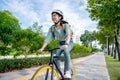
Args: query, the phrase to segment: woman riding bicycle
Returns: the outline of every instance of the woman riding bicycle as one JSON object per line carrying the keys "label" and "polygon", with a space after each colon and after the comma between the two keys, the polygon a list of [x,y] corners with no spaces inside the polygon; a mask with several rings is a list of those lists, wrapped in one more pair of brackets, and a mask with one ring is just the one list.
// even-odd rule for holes
{"label": "woman riding bicycle", "polygon": [[[63,19],[63,15],[62,11],[58,10],[55,10],[51,13],[52,17],[52,21],[54,22],[54,25],[52,25],[49,29],[48,33],[43,45],[42,44],[42,48],[39,49],[39,52],[43,52],[43,51],[48,44],[49,44],[52,39],[57,38],[59,40],[58,47],[59,47],[61,48],[56,51],[56,56],[60,57],[58,58],[56,59],[56,63],[60,70],[60,58],[62,52],[64,52],[64,56],[65,62],[64,67],[65,65],[64,72],[64,77],[67,78],[71,78],[71,68],[72,70],[70,59],[70,52],[73,47],[73,41],[71,35],[70,28],[68,22],[64,21]],[[64,25],[65,27],[65,31],[63,31],[62,26],[62,24],[66,24]],[[54,34],[53,36],[52,27],[54,26]]]}

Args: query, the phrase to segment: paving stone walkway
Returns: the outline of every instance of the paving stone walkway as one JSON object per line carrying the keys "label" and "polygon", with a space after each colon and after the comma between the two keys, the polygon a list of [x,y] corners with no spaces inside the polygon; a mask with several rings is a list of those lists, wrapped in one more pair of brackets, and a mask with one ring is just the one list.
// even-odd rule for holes
{"label": "paving stone walkway", "polygon": [[104,54],[102,53],[99,53],[95,54],[91,56],[87,59],[79,63],[75,64],[76,66],[77,75],[77,79],[75,80],[111,80],[109,78],[108,71],[106,67],[106,62],[105,61]]}

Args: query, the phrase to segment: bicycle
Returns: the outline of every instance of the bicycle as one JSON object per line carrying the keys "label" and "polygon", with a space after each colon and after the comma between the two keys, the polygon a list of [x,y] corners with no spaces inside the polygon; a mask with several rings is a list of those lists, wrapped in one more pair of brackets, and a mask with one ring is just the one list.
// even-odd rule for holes
{"label": "bicycle", "polygon": [[[65,79],[62,72],[58,67],[56,64],[55,59],[55,58],[59,58],[56,56],[54,56],[54,52],[53,51],[61,48],[53,48],[55,49],[43,50],[45,51],[49,51],[51,53],[49,65],[44,66],[39,68],[35,73],[32,78],[32,80],[70,80],[72,79]],[[73,73],[73,80],[76,80],[76,75]],[[75,67],[72,68],[74,68],[73,71],[74,72],[76,72],[75,69]],[[54,76],[55,79],[53,79]],[[72,65],[73,66],[73,62]],[[55,67],[55,68],[54,69],[54,67]],[[61,78],[62,79],[60,79],[60,78]]]}

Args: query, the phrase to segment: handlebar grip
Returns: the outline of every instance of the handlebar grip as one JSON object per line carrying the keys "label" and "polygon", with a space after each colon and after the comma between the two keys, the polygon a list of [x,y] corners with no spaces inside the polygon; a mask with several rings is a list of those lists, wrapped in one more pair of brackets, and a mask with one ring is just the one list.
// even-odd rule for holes
{"label": "handlebar grip", "polygon": [[60,47],[56,48],[50,49],[46,49],[43,51],[53,51],[61,48],[58,48]]}

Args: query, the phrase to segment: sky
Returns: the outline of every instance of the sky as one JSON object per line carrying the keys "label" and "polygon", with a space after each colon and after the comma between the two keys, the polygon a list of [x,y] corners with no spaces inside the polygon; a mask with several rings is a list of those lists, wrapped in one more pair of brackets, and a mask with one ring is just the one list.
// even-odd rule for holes
{"label": "sky", "polygon": [[45,0],[47,1],[43,0],[0,0],[0,11],[5,10],[9,10],[14,16],[18,18],[19,22],[20,23],[21,23],[22,30],[23,29],[25,29],[32,25],[34,22],[38,22],[40,24],[38,25],[43,25],[43,28],[42,28],[44,32],[47,32],[50,27],[54,24],[51,19],[51,12],[56,9],[57,9],[61,10],[64,14],[64,20],[68,21],[72,27],[71,27],[73,30],[74,34],[79,36],[84,33],[85,30],[87,30],[91,31],[96,30],[97,24],[97,22],[93,21],[89,18],[89,14],[87,10],[86,12],[87,4],[87,0]]}

